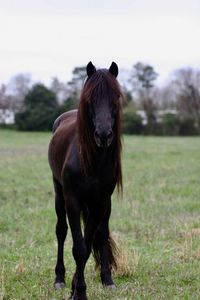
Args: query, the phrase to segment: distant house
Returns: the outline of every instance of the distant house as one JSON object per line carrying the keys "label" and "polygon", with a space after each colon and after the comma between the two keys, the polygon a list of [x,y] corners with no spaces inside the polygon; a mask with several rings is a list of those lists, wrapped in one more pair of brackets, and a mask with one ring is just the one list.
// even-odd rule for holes
{"label": "distant house", "polygon": [[11,125],[15,123],[15,115],[13,111],[8,109],[0,109],[0,124]]}
{"label": "distant house", "polygon": [[148,121],[147,119],[146,112],[143,110],[137,110],[137,114],[141,117],[142,121],[142,123],[143,125],[147,125]]}
{"label": "distant house", "polygon": [[[156,111],[156,121],[157,123],[161,123],[163,119],[163,117],[169,114],[172,115],[177,115],[177,110],[175,109],[166,109],[164,110],[160,110]],[[143,125],[147,125],[148,121],[146,113],[144,110],[138,110],[137,113],[142,119],[142,123]]]}

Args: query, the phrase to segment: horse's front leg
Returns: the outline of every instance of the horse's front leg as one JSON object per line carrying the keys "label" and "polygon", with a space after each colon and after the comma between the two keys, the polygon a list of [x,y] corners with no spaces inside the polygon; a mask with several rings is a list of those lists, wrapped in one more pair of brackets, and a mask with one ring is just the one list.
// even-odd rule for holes
{"label": "horse's front leg", "polygon": [[93,243],[94,243],[95,236],[101,223],[104,218],[106,210],[106,206],[103,204],[99,205],[97,205],[97,207],[90,209],[89,212],[85,226],[84,237],[85,242],[87,251],[86,256],[86,261],[87,261],[91,253]]}
{"label": "horse's front leg", "polygon": [[100,209],[92,210],[91,210],[88,216],[86,224],[85,223],[84,238],[85,242],[87,251],[86,254],[86,260],[88,259],[91,253],[93,241],[94,241],[95,234],[97,231],[97,229],[100,224],[104,214],[104,208],[103,211],[101,207],[98,208]]}
{"label": "horse's front leg", "polygon": [[72,281],[72,292],[71,299],[76,300],[87,300],[86,291],[86,285],[84,277],[84,272],[87,252],[85,242],[82,234],[80,220],[80,215],[81,211],[80,204],[77,198],[73,197],[69,196],[71,197],[67,197],[66,202],[67,212],[69,223],[71,230],[73,242],[73,246],[72,251],[73,255],[76,265],[76,271],[74,277]]}

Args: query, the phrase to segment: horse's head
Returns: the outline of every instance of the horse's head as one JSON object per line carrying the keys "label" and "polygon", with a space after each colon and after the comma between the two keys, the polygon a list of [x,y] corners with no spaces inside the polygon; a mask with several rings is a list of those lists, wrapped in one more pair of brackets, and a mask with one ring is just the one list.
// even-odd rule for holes
{"label": "horse's head", "polygon": [[90,61],[87,66],[87,73],[88,77],[86,82],[86,86],[88,89],[88,100],[87,98],[89,116],[91,123],[95,143],[99,147],[108,147],[111,145],[115,135],[115,127],[118,120],[119,109],[120,105],[119,100],[121,94],[119,86],[116,78],[118,74],[118,68],[117,64],[113,62],[108,70],[104,69],[97,70]]}
{"label": "horse's head", "polygon": [[123,98],[118,82],[116,78],[118,74],[118,66],[113,61],[109,69],[103,69],[97,70],[90,61],[87,66],[87,79],[83,87],[80,99],[77,117],[77,130],[78,136],[79,156],[82,168],[85,174],[89,174],[93,170],[94,172],[95,163],[98,158],[95,154],[99,154],[99,151],[96,151],[96,147],[110,148],[113,151],[106,154],[112,153],[112,159],[114,167],[114,173],[116,177],[116,182],[119,188],[122,188],[121,157],[121,98]]}

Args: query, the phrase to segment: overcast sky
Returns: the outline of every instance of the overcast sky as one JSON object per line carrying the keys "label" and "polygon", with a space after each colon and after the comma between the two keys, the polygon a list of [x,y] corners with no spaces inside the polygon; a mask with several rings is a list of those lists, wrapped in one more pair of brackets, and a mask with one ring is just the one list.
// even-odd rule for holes
{"label": "overcast sky", "polygon": [[76,66],[86,65],[91,60],[96,65],[102,67],[108,67],[113,60],[117,62],[121,69],[130,69],[138,60],[153,65],[163,81],[173,69],[185,66],[200,67],[200,0],[100,0],[96,1],[88,0],[0,0],[0,83],[6,83],[14,74],[25,72],[31,73],[34,79],[40,79],[47,84],[54,75],[63,80],[69,80],[72,70]]}

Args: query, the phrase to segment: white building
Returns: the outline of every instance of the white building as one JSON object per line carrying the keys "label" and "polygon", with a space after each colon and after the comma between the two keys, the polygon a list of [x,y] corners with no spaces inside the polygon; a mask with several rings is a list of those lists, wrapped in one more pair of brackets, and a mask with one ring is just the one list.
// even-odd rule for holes
{"label": "white building", "polygon": [[8,109],[0,109],[0,124],[2,124],[11,125],[15,123],[15,115],[13,111]]}
{"label": "white building", "polygon": [[[177,115],[177,110],[175,109],[167,109],[163,110],[160,110],[156,111],[156,116],[155,114],[156,120],[157,123],[161,123],[165,115],[169,114],[172,115]],[[146,112],[143,110],[138,110],[137,113],[142,119],[142,123],[143,125],[147,125],[148,122]]]}

